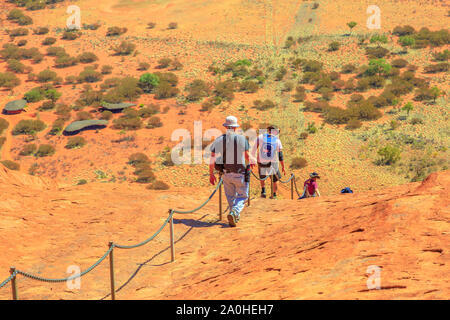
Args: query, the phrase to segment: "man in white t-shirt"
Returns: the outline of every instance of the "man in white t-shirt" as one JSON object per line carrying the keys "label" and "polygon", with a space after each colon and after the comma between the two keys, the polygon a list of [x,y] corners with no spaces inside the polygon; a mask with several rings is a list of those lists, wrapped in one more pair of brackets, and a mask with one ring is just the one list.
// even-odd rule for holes
{"label": "man in white t-shirt", "polygon": [[[257,159],[260,179],[264,179],[269,176],[273,178],[273,198],[276,198],[277,186],[277,182],[281,177],[279,169],[279,162],[281,165],[283,174],[286,174],[284,165],[282,149],[282,144],[278,136],[280,130],[272,125],[267,128],[267,132],[258,136],[256,143]],[[262,181],[260,181],[261,185],[261,197],[266,198],[265,180]]]}

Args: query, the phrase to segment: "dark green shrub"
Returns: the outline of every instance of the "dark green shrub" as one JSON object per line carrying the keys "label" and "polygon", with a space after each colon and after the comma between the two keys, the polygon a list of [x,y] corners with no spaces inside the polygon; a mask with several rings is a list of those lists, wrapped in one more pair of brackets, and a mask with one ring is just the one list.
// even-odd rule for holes
{"label": "dark green shrub", "polygon": [[130,155],[129,158],[128,164],[133,165],[131,166],[136,166],[139,164],[150,164],[151,162],[149,158],[145,154],[141,153],[134,153]]}
{"label": "dark green shrub", "polygon": [[386,49],[382,47],[369,47],[367,48],[366,49],[366,55],[367,55],[369,59],[382,58],[386,56],[390,53],[389,50]]}
{"label": "dark green shrub", "polygon": [[267,99],[263,101],[259,100],[255,100],[254,103],[254,107],[259,110],[261,111],[265,111],[273,108],[276,107],[275,103],[272,101],[268,99]]}
{"label": "dark green shrub", "polygon": [[436,61],[445,61],[449,60],[450,56],[450,51],[447,49],[442,52],[437,52],[433,53],[433,56]]}
{"label": "dark green shrub", "polygon": [[205,81],[198,79],[193,81],[193,82],[186,86],[186,90],[188,93],[185,98],[189,101],[196,101],[200,100],[205,97],[209,96],[211,92],[211,88],[210,87]]}
{"label": "dark green shrub", "polygon": [[393,33],[395,35],[400,36],[411,35],[415,33],[416,32],[414,28],[412,26],[406,25],[404,26],[398,26],[394,28]]}
{"label": "dark green shrub", "polygon": [[67,40],[74,40],[78,39],[81,35],[81,32],[74,30],[68,30],[63,33],[62,39]]}
{"label": "dark green shrub", "polygon": [[450,66],[449,63],[445,62],[442,62],[440,63],[429,65],[424,68],[424,72],[427,73],[433,73],[446,72],[450,69],[449,66]]}
{"label": "dark green shrub", "polygon": [[147,107],[139,109],[138,112],[139,117],[144,118],[148,118],[158,113],[160,113],[160,106],[155,104],[152,104]]}
{"label": "dark green shrub", "polygon": [[28,70],[29,72],[29,69],[22,63],[18,60],[14,59],[11,59],[7,61],[7,65],[8,69],[9,70],[16,73],[24,73]]}
{"label": "dark green shrub", "polygon": [[90,63],[94,62],[98,60],[98,58],[94,53],[90,52],[85,52],[81,54],[80,54],[77,59],[82,63]]}
{"label": "dark green shrub", "polygon": [[179,91],[179,89],[175,87],[173,87],[170,83],[166,81],[162,81],[162,83],[161,81],[155,90],[154,89],[155,98],[158,99],[165,99],[174,97],[178,95]]}
{"label": "dark green shrub", "polygon": [[[64,118],[58,118],[53,122],[52,127],[49,133],[49,134],[53,135],[57,135],[57,134],[61,133],[64,128],[65,120]],[[70,118],[70,115],[69,116]]]}
{"label": "dark green shrub", "polygon": [[50,37],[45,38],[42,42],[42,45],[52,45],[56,42],[56,38]]}
{"label": "dark green shrub", "polygon": [[380,111],[369,102],[367,101],[363,101],[358,104],[350,107],[347,110],[348,117],[349,119],[353,118],[367,121],[379,119],[382,115]]}
{"label": "dark green shrub", "polygon": [[47,144],[43,144],[41,145],[40,145],[36,153],[36,156],[39,157],[43,157],[52,156],[56,152],[55,148],[51,145]]}
{"label": "dark green shrub", "polygon": [[245,80],[241,82],[240,86],[240,90],[245,92],[248,93],[254,93],[258,91],[259,89],[259,85],[255,81],[249,80]]}
{"label": "dark green shrub", "polygon": [[350,116],[347,110],[336,107],[328,107],[326,111],[324,116],[325,118],[325,122],[332,124],[343,124],[348,122],[350,118]]}
{"label": "dark green shrub", "polygon": [[51,70],[47,69],[42,71],[37,75],[37,81],[44,83],[46,82],[50,82],[55,80],[57,76],[57,73]]}
{"label": "dark green shrub", "polygon": [[141,76],[139,80],[139,86],[144,92],[149,93],[151,92],[159,85],[160,81],[159,77],[157,75],[150,73],[146,73],[142,75]]}
{"label": "dark green shrub", "polygon": [[321,62],[313,60],[307,60],[307,61],[303,63],[302,68],[303,72],[318,72],[322,70],[323,64]]}
{"label": "dark green shrub", "polygon": [[40,120],[20,120],[16,125],[12,131],[13,135],[23,135],[21,134],[31,135],[41,131],[45,129],[46,126],[45,123]]}
{"label": "dark green shrub", "polygon": [[234,99],[234,92],[236,88],[236,84],[234,81],[230,80],[224,80],[226,81],[218,82],[215,87],[214,92],[217,97],[219,97],[224,100],[231,101]]}

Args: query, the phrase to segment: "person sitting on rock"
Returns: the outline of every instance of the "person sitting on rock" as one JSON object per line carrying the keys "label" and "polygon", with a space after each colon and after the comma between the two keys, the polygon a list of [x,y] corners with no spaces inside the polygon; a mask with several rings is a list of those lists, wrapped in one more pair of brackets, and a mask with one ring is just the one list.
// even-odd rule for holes
{"label": "person sitting on rock", "polygon": [[310,178],[305,181],[304,184],[304,190],[302,196],[297,199],[302,199],[312,197],[319,197],[320,193],[318,189],[317,179],[321,179],[318,173],[314,172],[310,174]]}

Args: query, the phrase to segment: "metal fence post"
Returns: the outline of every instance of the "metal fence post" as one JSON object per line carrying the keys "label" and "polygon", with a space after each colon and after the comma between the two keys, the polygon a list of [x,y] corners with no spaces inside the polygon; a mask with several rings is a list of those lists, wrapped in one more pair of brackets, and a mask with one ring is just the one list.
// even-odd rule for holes
{"label": "metal fence post", "polygon": [[[16,280],[16,276],[15,274],[11,280],[12,295],[12,299],[14,300],[18,300],[17,287]],[[15,267],[11,267],[10,270],[10,274],[13,275],[15,273],[16,269]]]}
{"label": "metal fence post", "polygon": [[251,190],[251,179],[250,177],[248,184],[249,182],[248,195],[248,206],[250,206]]}
{"label": "metal fence post", "polygon": [[275,197],[274,196],[274,182],[272,174],[270,177],[271,183],[271,198]]}
{"label": "metal fence post", "polygon": [[291,176],[291,200],[295,199],[294,198],[294,178],[295,177]]}
{"label": "metal fence post", "polygon": [[113,250],[114,250],[113,246],[114,246],[113,242],[109,242],[109,246],[111,250],[109,254],[110,270],[110,276],[111,294],[111,300],[115,300],[115,286],[114,267],[114,261]]}
{"label": "metal fence post", "polygon": [[219,219],[221,222],[222,218],[222,188],[223,182],[222,182],[219,187]]}
{"label": "metal fence post", "polygon": [[173,215],[171,212],[170,223],[170,236],[171,254],[171,262],[174,262],[175,260],[175,253],[174,236],[174,232],[173,219]]}

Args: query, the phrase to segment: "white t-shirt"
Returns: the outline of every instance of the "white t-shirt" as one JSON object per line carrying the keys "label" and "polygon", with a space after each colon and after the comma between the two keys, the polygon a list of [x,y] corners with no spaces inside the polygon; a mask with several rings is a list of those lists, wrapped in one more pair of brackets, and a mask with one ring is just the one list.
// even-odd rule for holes
{"label": "white t-shirt", "polygon": [[260,134],[257,139],[256,145],[258,149],[258,162],[264,164],[274,162],[278,162],[279,158],[279,154],[282,149],[282,144],[280,140],[277,136],[266,134]]}

